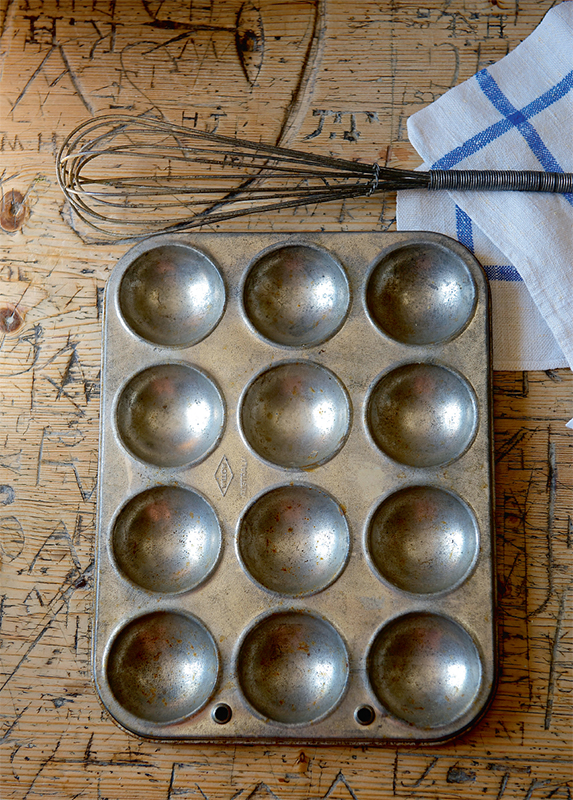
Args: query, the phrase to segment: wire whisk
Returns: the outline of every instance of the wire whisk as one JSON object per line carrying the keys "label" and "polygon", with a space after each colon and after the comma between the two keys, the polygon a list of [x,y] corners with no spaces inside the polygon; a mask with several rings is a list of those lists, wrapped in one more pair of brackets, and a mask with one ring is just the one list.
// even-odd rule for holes
{"label": "wire whisk", "polygon": [[573,193],[573,174],[535,171],[451,170],[409,171],[304,152],[198,130],[155,119],[125,115],[106,115],[84,121],[68,136],[56,158],[57,178],[66,198],[79,218],[91,228],[109,238],[138,239],[161,233],[182,231],[247,215],[407,189],[499,190]]}

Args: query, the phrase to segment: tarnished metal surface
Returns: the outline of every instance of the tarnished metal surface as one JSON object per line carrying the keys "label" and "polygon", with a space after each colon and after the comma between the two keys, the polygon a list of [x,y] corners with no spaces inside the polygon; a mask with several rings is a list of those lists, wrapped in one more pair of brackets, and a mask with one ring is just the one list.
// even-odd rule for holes
{"label": "tarnished metal surface", "polygon": [[236,669],[240,687],[244,696],[257,714],[273,723],[296,725],[315,723],[336,707],[345,690],[349,675],[349,656],[342,638],[332,625],[324,619],[300,610],[276,612],[260,621],[248,632],[239,650]]}
{"label": "tarnished metal surface", "polygon": [[471,724],[485,708],[495,682],[495,661],[488,288],[479,265],[461,245],[437,234],[413,233],[207,234],[164,236],[141,242],[124,255],[110,279],[106,294],[99,484],[97,600],[93,654],[96,683],[103,703],[120,724],[143,737],[198,740],[387,741],[420,742],[448,739]]}
{"label": "tarnished metal surface", "polygon": [[156,725],[173,723],[197,712],[209,699],[216,683],[218,672],[217,649],[209,633],[200,622],[180,613],[162,610],[149,613],[131,620],[116,637],[108,654],[107,677],[111,690],[127,716]]}
{"label": "tarnished metal surface", "polygon": [[273,249],[261,256],[250,268],[243,291],[244,307],[247,319],[261,335],[280,346],[297,348],[317,345],[329,338],[339,329],[346,317],[350,300],[348,281],[342,267],[330,253],[301,245],[292,245]]}
{"label": "tarnished metal surface", "polygon": [[249,385],[240,403],[240,424],[246,441],[260,457],[275,466],[293,470],[308,470],[330,461],[343,446],[350,432],[351,422],[350,402],[343,385],[334,373],[321,364],[298,360],[282,362],[266,370]]}
{"label": "tarnished metal surface", "polygon": [[281,595],[293,597],[313,594],[327,587],[337,578],[347,561],[350,548],[349,529],[343,510],[334,498],[316,487],[297,484],[271,489],[256,500],[243,516],[237,536],[237,551],[248,574],[262,586]]}
{"label": "tarnished metal surface", "polygon": [[224,401],[215,384],[203,371],[184,363],[160,363],[149,366],[135,375],[123,389],[119,397],[115,414],[118,435],[125,448],[135,457],[144,463],[165,468],[183,468],[199,463],[211,452],[219,440],[224,428]]}
{"label": "tarnished metal surface", "polygon": [[148,591],[173,593],[191,590],[204,581],[218,561],[222,540],[220,526],[211,505],[195,491],[179,486],[156,486],[138,494],[125,505],[115,521],[111,535],[112,554],[118,567],[130,581]]}
{"label": "tarnished metal surface", "polygon": [[397,462],[412,467],[435,467],[447,464],[460,456],[467,449],[474,437],[478,421],[477,403],[470,385],[463,376],[442,365],[430,363],[408,363],[396,367],[377,381],[371,393],[367,407],[367,424],[373,439],[380,449]]}

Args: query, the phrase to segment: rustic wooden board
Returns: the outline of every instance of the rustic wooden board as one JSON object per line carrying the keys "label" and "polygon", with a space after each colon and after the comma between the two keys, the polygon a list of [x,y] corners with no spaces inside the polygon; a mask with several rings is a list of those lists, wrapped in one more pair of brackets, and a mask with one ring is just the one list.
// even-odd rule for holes
{"label": "rustic wooden board", "polygon": [[[351,157],[386,159],[390,165],[414,167],[420,161],[406,139],[406,117],[482,67],[502,57],[533,29],[553,2],[497,0],[370,3],[315,0],[252,3],[239,0],[0,0],[0,189],[5,199],[0,236],[0,577],[0,797],[5,798],[245,798],[478,798],[571,798],[571,699],[572,664],[571,587],[573,439],[565,423],[572,415],[572,373],[496,373],[494,383],[499,601],[500,683],[493,705],[475,729],[452,743],[431,748],[205,747],[145,743],[120,731],[98,704],[91,681],[90,641],[97,469],[101,298],[106,278],[126,245],[88,245],[66,224],[54,170],[54,153],[66,134],[87,115],[112,109],[137,113],[155,109],[175,121]],[[225,230],[330,230],[393,229],[394,202],[372,198],[226,224]],[[11,190],[21,193],[23,211],[7,199]]]}

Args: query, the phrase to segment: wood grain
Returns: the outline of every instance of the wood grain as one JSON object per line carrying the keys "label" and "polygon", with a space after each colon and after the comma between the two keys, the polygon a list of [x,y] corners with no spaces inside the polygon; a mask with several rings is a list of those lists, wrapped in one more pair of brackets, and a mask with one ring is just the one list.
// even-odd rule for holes
{"label": "wood grain", "polygon": [[[171,120],[353,158],[381,158],[393,166],[414,167],[420,162],[406,138],[406,117],[480,69],[502,57],[532,31],[553,3],[510,0],[431,0],[424,6],[404,0],[381,3],[304,0],[250,3],[239,0],[0,0],[0,190],[15,230],[0,230],[0,798],[13,798],[198,798],[377,800],[384,798],[572,798],[571,710],[573,647],[571,617],[573,439],[564,422],[573,416],[571,371],[495,374],[494,388],[499,606],[500,675],[498,691],[489,711],[473,730],[450,744],[427,748],[366,748],[166,745],[141,741],[119,730],[98,703],[91,680],[90,654],[97,464],[102,290],[125,245],[86,245],[67,223],[54,171],[54,154],[67,133],[87,115],[116,109],[136,113],[157,109]],[[346,202],[227,224],[224,230],[385,230],[395,225],[392,197]]]}

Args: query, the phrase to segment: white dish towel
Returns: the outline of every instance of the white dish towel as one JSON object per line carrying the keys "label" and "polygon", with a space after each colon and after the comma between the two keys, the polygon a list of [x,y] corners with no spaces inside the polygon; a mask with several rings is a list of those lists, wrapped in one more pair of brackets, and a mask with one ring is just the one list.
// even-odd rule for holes
{"label": "white dish towel", "polygon": [[[493,365],[496,370],[544,370],[573,365],[573,195],[497,192],[435,192],[416,190],[398,192],[397,223],[398,230],[432,230],[456,238],[475,254],[489,277],[492,295]],[[568,0],[550,10],[532,34],[501,61],[481,71],[408,119],[408,137],[424,161],[422,169],[530,169],[573,172],[573,2]]]}

